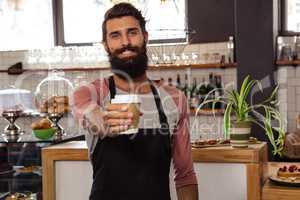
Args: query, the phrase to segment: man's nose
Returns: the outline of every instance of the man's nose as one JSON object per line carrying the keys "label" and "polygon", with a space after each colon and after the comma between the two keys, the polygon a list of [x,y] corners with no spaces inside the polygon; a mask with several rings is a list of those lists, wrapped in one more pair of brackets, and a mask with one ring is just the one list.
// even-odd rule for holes
{"label": "man's nose", "polygon": [[122,41],[122,46],[128,46],[130,44],[130,40],[128,36],[129,35],[124,35],[123,34],[122,39],[121,43]]}

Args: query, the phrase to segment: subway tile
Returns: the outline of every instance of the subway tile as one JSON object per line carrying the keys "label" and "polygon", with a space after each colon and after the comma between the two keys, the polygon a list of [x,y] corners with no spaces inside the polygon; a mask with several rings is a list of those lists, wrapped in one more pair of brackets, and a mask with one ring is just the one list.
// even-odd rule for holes
{"label": "subway tile", "polygon": [[286,79],[287,77],[288,72],[286,71],[288,71],[287,68],[288,67],[280,67],[278,70],[277,75],[279,80],[280,79]]}
{"label": "subway tile", "polygon": [[289,103],[287,107],[287,111],[289,112],[293,112],[296,111],[296,103]]}
{"label": "subway tile", "polygon": [[279,89],[278,91],[278,95],[279,99],[281,97],[287,96],[287,91],[289,90],[285,89]]}
{"label": "subway tile", "polygon": [[295,87],[288,87],[287,91],[288,103],[292,103],[296,102],[296,92]]}
{"label": "subway tile", "polygon": [[300,86],[300,82],[299,79],[295,78],[288,78],[288,86]]}
{"label": "subway tile", "polygon": [[295,111],[290,111],[292,112],[288,112],[288,120],[291,121],[289,120],[293,121],[296,121],[297,118],[299,113]]}
{"label": "subway tile", "polygon": [[300,113],[300,94],[297,94],[296,97],[296,102],[297,108],[296,108],[299,113]]}
{"label": "subway tile", "polygon": [[289,121],[287,125],[287,131],[290,132],[295,132],[296,130],[296,122],[290,121]]}
{"label": "subway tile", "polygon": [[295,71],[296,73],[295,67],[287,67],[287,78],[295,78]]}
{"label": "subway tile", "polygon": [[296,71],[295,75],[296,73],[296,78],[300,79],[300,66],[297,66],[295,70]]}
{"label": "subway tile", "polygon": [[279,106],[279,111],[282,112],[287,112],[288,111],[288,107],[287,104],[285,104],[281,103]]}
{"label": "subway tile", "polygon": [[[298,85],[296,88],[296,94],[300,94],[300,87]],[[300,82],[300,79],[299,80]]]}

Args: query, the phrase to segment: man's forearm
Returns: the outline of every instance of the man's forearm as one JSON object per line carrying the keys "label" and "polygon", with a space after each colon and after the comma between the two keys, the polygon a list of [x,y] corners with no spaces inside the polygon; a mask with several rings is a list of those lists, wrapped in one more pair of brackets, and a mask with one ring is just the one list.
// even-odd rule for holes
{"label": "man's forearm", "polygon": [[182,187],[175,189],[177,190],[177,194],[178,200],[198,200],[198,185],[190,185]]}
{"label": "man's forearm", "polygon": [[103,111],[98,107],[95,108],[87,113],[86,113],[84,117],[86,122],[87,122],[86,125],[85,129],[87,129],[88,130],[90,134],[96,135],[103,136],[104,131],[103,116]]}

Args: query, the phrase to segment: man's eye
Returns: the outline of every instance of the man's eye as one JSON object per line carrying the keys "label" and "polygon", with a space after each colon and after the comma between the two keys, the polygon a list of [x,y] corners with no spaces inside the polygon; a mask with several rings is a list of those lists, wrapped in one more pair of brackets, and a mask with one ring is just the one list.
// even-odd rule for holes
{"label": "man's eye", "polygon": [[119,36],[119,34],[115,33],[113,34],[112,34],[109,36],[113,39],[117,39]]}
{"label": "man's eye", "polygon": [[133,30],[128,33],[131,35],[137,35],[138,33],[138,31],[137,30]]}

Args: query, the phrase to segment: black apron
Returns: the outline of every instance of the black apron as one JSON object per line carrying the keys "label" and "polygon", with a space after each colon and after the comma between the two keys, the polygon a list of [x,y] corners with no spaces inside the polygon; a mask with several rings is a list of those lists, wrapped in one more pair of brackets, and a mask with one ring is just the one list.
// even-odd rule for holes
{"label": "black apron", "polygon": [[[122,135],[112,138],[99,139],[92,155],[93,175],[93,183],[90,196],[90,200],[170,200],[169,181],[169,174],[171,158],[171,145],[169,127],[159,96],[156,89],[150,81],[150,86],[155,99],[155,103],[158,111],[161,128],[153,129],[139,129],[138,133],[134,135]],[[110,98],[113,99],[116,93],[113,77],[109,77]]]}

